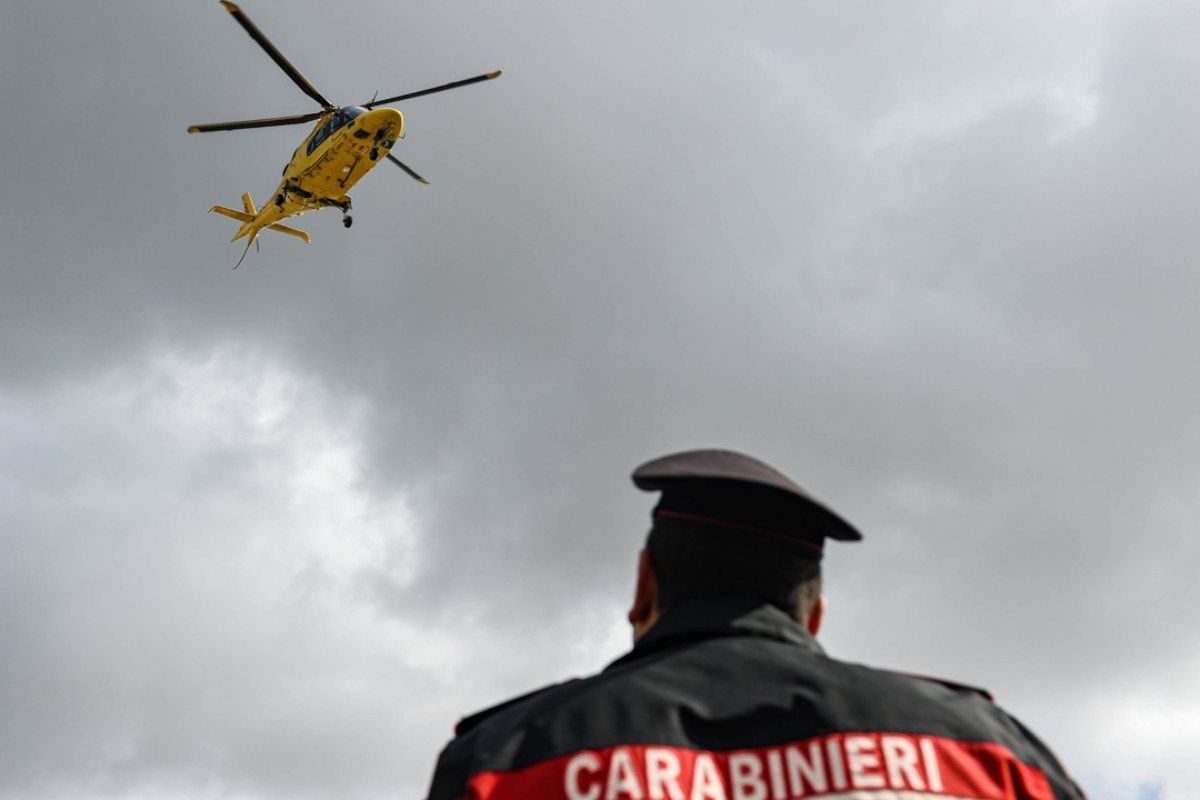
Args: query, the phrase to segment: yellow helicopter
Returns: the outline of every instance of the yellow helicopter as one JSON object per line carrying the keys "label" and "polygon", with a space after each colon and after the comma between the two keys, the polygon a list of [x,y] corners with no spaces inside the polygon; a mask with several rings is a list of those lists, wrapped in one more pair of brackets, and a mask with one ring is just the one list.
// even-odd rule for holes
{"label": "yellow helicopter", "polygon": [[316,120],[312,130],[296,149],[283,171],[283,177],[270,202],[261,209],[256,208],[249,193],[242,194],[243,211],[217,205],[210,210],[242,223],[231,242],[249,236],[244,252],[234,268],[240,265],[261,231],[267,229],[297,237],[308,243],[310,238],[306,232],[281,224],[282,219],[327,207],[336,207],[342,211],[344,227],[350,228],[352,202],[347,192],[384,157],[420,183],[429,183],[390,152],[396,141],[404,136],[404,118],[399,110],[379,106],[452,89],[495,78],[502,73],[497,71],[426,89],[364,103],[358,106],[336,107],[315,89],[233,2],[219,1],[250,36],[304,93],[321,105],[321,110],[299,115],[198,125],[188,127],[189,134],[292,125]]}

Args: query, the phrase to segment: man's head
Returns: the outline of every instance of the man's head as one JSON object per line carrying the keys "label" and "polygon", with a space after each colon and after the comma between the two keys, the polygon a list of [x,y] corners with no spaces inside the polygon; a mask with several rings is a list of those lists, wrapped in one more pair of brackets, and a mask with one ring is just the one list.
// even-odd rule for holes
{"label": "man's head", "polygon": [[629,617],[636,639],[646,632],[666,609],[682,600],[719,597],[752,597],[781,608],[815,636],[823,616],[826,601],[821,594],[820,563],[825,538],[857,541],[862,535],[785,476],[762,462],[731,451],[701,450],[667,456],[644,464],[635,471],[632,479],[639,488],[663,493],[654,511],[654,523],[639,561],[638,585]]}

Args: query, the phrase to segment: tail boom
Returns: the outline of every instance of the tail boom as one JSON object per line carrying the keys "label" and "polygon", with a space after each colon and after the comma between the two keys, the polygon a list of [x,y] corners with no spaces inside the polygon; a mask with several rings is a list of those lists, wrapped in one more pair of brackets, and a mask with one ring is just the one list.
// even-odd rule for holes
{"label": "tail boom", "polygon": [[244,211],[239,211],[225,206],[217,205],[210,208],[210,212],[214,212],[242,223],[231,241],[235,241],[249,236],[252,242],[261,230],[265,228],[289,235],[301,239],[306,243],[310,243],[310,237],[307,232],[277,223],[271,223],[266,220],[258,221],[259,214],[249,193],[243,193],[242,198]]}

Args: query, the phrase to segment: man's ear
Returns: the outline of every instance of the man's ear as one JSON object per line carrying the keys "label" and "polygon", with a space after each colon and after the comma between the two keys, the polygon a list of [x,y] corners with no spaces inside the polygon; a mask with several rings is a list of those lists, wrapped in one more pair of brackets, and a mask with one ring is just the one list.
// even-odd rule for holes
{"label": "man's ear", "polygon": [[628,615],[628,619],[633,628],[634,640],[639,639],[658,619],[658,595],[657,580],[649,561],[648,554],[644,548],[639,555],[637,578],[633,603]]}
{"label": "man's ear", "polygon": [[822,593],[810,612],[805,622],[805,626],[807,630],[812,636],[816,636],[820,628],[828,605],[826,596]]}

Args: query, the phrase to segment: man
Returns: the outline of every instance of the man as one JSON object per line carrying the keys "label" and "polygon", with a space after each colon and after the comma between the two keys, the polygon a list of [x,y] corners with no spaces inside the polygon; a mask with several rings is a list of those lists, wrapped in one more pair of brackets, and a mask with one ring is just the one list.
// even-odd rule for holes
{"label": "man", "polygon": [[702,450],[667,456],[640,466],[632,476],[639,489],[662,492],[639,566],[630,620],[636,640],[632,651],[595,676],[551,686],[463,719],[438,761],[429,800],[783,800],[811,797],[898,800],[937,798],[981,798],[985,800],[1080,800],[1084,797],[1046,747],[979,689],[849,664],[828,658],[815,640],[825,611],[819,565],[825,540],[857,541],[861,534],[785,476],[755,459],[730,451]]}

